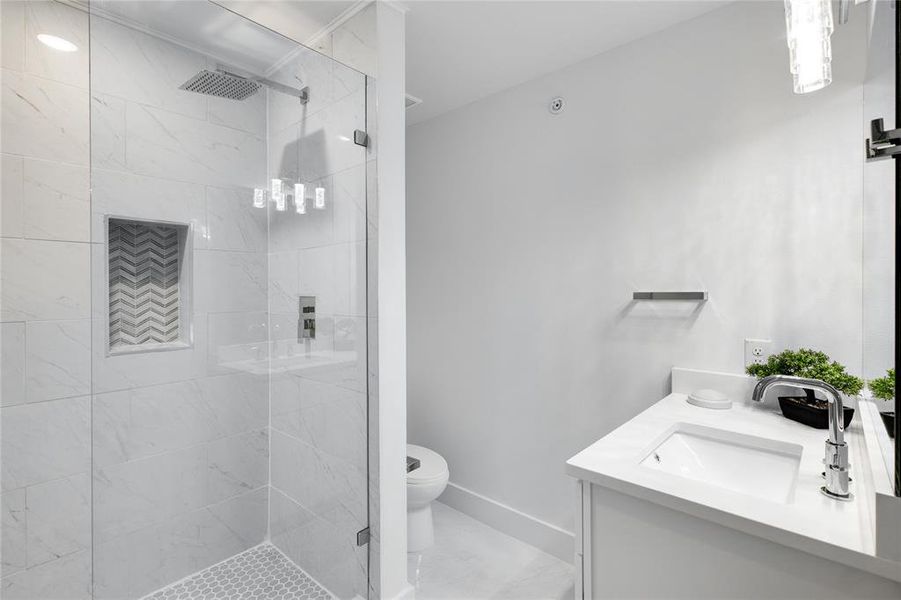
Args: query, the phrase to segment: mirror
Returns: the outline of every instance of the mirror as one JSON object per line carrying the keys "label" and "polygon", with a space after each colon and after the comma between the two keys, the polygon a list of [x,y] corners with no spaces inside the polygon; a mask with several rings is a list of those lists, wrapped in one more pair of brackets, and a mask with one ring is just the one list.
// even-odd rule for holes
{"label": "mirror", "polygon": [[[873,402],[879,411],[884,427],[876,432],[883,453],[886,468],[896,495],[901,495],[901,486],[897,474],[901,468],[901,456],[898,452],[897,433],[898,396],[894,382],[887,372],[894,369],[897,352],[895,255],[897,172],[901,164],[890,158],[868,160],[864,167],[863,182],[863,375],[874,395]],[[892,2],[872,2],[869,8],[869,38],[867,70],[864,88],[864,126],[867,137],[873,137],[869,127],[872,120],[882,118],[886,129],[896,128],[896,42],[897,14]]]}

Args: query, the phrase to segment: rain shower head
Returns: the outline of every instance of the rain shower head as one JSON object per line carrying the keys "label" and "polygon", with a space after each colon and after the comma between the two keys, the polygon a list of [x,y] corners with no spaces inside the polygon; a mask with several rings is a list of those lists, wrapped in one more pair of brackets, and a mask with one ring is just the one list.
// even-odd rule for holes
{"label": "rain shower head", "polygon": [[221,70],[213,71],[204,69],[179,87],[183,90],[235,100],[244,100],[258,92],[262,85],[257,82],[247,78],[234,75]]}
{"label": "rain shower head", "polygon": [[220,67],[213,71],[206,69],[202,70],[179,87],[180,89],[197,93],[236,100],[245,100],[259,91],[264,85],[270,88],[286,94],[298,97],[304,105],[308,101],[309,93],[309,87],[298,89],[263,78],[242,76],[230,72]]}

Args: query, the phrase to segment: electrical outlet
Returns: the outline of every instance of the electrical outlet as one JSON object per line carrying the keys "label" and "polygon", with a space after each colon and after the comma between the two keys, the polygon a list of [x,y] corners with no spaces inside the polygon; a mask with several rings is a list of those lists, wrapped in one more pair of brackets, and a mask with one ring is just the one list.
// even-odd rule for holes
{"label": "electrical outlet", "polygon": [[755,364],[764,364],[772,353],[772,344],[771,340],[753,339],[744,339],[744,349],[745,367]]}

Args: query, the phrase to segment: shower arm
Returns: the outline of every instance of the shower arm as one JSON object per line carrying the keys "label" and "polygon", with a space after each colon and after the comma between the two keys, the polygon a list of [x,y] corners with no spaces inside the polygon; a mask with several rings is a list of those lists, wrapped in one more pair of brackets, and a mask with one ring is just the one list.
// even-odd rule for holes
{"label": "shower arm", "polygon": [[252,79],[272,89],[276,90],[285,94],[297,97],[300,99],[301,103],[306,104],[309,100],[309,86],[304,86],[303,88],[299,89],[289,86],[264,78],[260,78],[252,77]]}
{"label": "shower arm", "polygon": [[262,77],[254,75],[244,75],[230,71],[224,65],[217,65],[217,70],[222,73],[235,77],[252,80],[282,93],[299,98],[302,104],[306,104],[309,100],[309,85],[299,89]]}

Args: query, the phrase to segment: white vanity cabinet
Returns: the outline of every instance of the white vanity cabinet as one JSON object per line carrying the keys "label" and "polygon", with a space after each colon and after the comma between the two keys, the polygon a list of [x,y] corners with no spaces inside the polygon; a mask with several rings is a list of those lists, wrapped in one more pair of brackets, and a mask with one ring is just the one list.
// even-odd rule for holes
{"label": "white vanity cabinet", "polygon": [[[776,407],[749,401],[753,378],[674,368],[672,393],[567,461],[566,472],[576,479],[575,599],[785,599],[872,598],[901,599],[901,564],[893,554],[877,550],[876,521],[878,513],[883,527],[901,527],[901,520],[881,512],[876,501],[881,488],[868,447],[873,444],[859,418],[845,432],[852,465],[852,501],[839,501],[821,494],[825,432],[784,419]],[[730,410],[710,410],[686,403],[686,392],[701,388],[720,389],[735,401]],[[679,452],[667,453],[678,437]]]}
{"label": "white vanity cabinet", "polygon": [[720,600],[728,598],[777,599],[883,598],[897,600],[901,597],[901,583],[842,563],[838,552],[833,561],[703,518],[582,480],[577,487],[576,583],[575,596],[576,600],[641,598],[698,600],[703,599]]}

